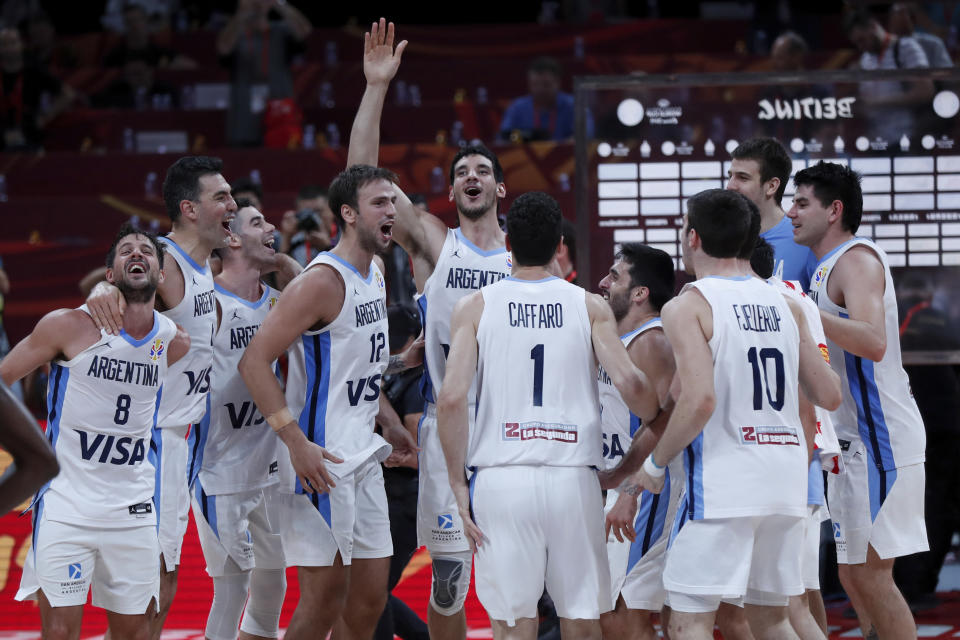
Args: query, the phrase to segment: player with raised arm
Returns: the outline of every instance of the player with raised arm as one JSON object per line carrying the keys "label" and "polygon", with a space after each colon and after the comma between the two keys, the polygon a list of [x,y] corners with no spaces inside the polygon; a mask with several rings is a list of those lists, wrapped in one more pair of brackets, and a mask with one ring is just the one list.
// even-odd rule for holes
{"label": "player with raised arm", "polygon": [[[477,548],[477,595],[490,616],[496,639],[535,639],[537,603],[545,585],[557,608],[563,637],[600,639],[599,615],[613,608],[604,540],[602,497],[595,467],[600,463],[602,444],[596,374],[598,361],[632,412],[649,421],[660,411],[656,390],[634,365],[620,340],[611,308],[599,297],[550,274],[548,268],[561,241],[561,211],[555,200],[538,191],[518,196],[507,215],[507,245],[514,255],[513,276],[471,294],[457,303],[451,325],[453,341],[438,404],[440,438],[460,516],[472,546]],[[476,422],[469,430],[467,399],[476,379],[478,403]],[[466,468],[474,470],[468,490]]]}
{"label": "player with raised arm", "polygon": [[92,585],[94,605],[106,609],[111,636],[117,640],[147,640],[150,630],[150,615],[155,609],[160,585],[154,492],[162,454],[156,429],[158,404],[169,375],[168,367],[184,357],[190,346],[189,337],[170,320],[154,310],[154,295],[163,278],[164,247],[154,236],[124,224],[107,255],[107,280],[120,290],[126,306],[118,336],[97,328],[86,306],[53,311],[42,318],[29,336],[19,343],[0,364],[0,376],[8,385],[49,361],[52,367],[48,388],[48,438],[56,452],[62,472],[38,491],[33,504],[33,544],[24,569],[17,600],[38,599],[45,638],[79,638],[86,596]]}
{"label": "player with raised arm", "polygon": [[193,511],[209,575],[214,579],[214,596],[204,636],[210,640],[236,640],[240,626],[242,638],[276,638],[286,585],[284,558],[279,531],[283,524],[278,511],[270,508],[277,502],[278,462],[278,440],[257,408],[236,367],[251,339],[280,296],[280,292],[261,282],[261,276],[276,269],[273,227],[248,199],[237,198],[238,212],[230,224],[232,236],[227,246],[213,252],[221,259],[222,269],[215,279],[217,322],[213,342],[213,365],[207,415],[190,433],[189,448],[191,455],[188,471],[193,489]]}
{"label": "player with raised arm", "polygon": [[[470,145],[459,150],[451,162],[449,198],[457,205],[459,228],[450,230],[442,220],[413,205],[398,188],[394,239],[412,258],[414,280],[421,295],[418,301],[424,325],[426,371],[424,376],[426,405],[419,435],[421,449],[419,464],[418,540],[431,553],[433,573],[428,620],[431,637],[437,640],[463,640],[466,636],[466,619],[463,607],[470,584],[472,555],[449,483],[445,463],[437,435],[436,400],[443,379],[450,342],[450,319],[454,306],[460,298],[510,275],[510,259],[497,218],[498,202],[506,195],[502,169],[496,155],[483,146]],[[396,72],[407,41],[400,42],[394,50],[394,26],[381,19],[365,37],[363,69],[368,82],[351,131],[348,163],[377,164],[380,118],[389,84]],[[476,394],[471,389],[466,402],[474,403]]]}
{"label": "player with raised arm", "polygon": [[843,474],[828,476],[828,500],[834,527],[840,578],[856,609],[866,637],[872,624],[880,638],[916,638],[916,630],[910,610],[892,577],[894,558],[928,550],[923,508],[926,433],[901,362],[896,298],[886,254],[870,240],[855,237],[862,215],[862,194],[859,175],[844,165],[821,162],[796,174],[794,205],[789,214],[797,242],[810,247],[819,260],[811,282],[810,294],[820,308],[831,364],[843,382],[843,402],[831,417],[843,451]]}
{"label": "player with raised arm", "polygon": [[[365,165],[354,165],[342,172],[330,185],[329,198],[343,236],[333,251],[320,253],[289,286],[250,342],[238,368],[258,408],[286,446],[289,456],[281,456],[281,490],[288,494],[283,496],[283,547],[287,565],[298,567],[301,597],[284,636],[292,640],[323,637],[337,624],[337,638],[370,638],[387,598],[387,581],[392,545],[380,462],[390,453],[391,447],[411,455],[417,447],[401,423],[383,429],[383,439],[373,431],[381,400],[380,380],[388,364],[385,281],[373,255],[390,245],[395,216],[396,191],[392,172]],[[271,365],[295,340],[303,344],[304,399],[293,415]]]}
{"label": "player with raised arm", "polygon": [[803,593],[799,556],[806,510],[807,438],[799,420],[799,389],[816,404],[832,409],[840,403],[839,382],[810,336],[801,310],[769,285],[747,274],[739,256],[743,242],[753,242],[751,210],[745,198],[726,190],[709,190],[690,198],[681,234],[684,264],[692,265],[698,279],[662,309],[663,324],[675,354],[680,388],[674,411],[661,439],[634,478],[642,488],[661,491],[666,462],[683,452],[687,479],[686,494],[663,576],[671,609],[670,636],[675,640],[712,638],[716,611],[723,598],[742,598],[753,634],[760,640],[796,639],[787,614],[788,596]]}
{"label": "player with raised arm", "polygon": [[[205,413],[210,371],[213,362],[212,341],[216,319],[213,277],[208,261],[213,249],[225,246],[230,238],[229,224],[237,210],[228,184],[221,174],[222,163],[218,157],[188,156],[179,159],[169,167],[162,188],[165,208],[172,221],[172,232],[160,240],[168,248],[164,279],[157,288],[156,307],[191,336],[191,352],[172,368],[162,396],[158,419],[163,451],[156,503],[161,557],[161,582],[159,612],[152,624],[151,640],[159,640],[160,633],[176,592],[177,574],[183,537],[187,526],[190,501],[187,470],[188,454],[186,437],[191,425],[199,422]],[[86,302],[98,326],[114,334],[119,331],[125,311],[124,301],[117,288],[107,283],[99,283]]]}
{"label": "player with raised arm", "polygon": [[[670,488],[662,495],[647,492],[637,495],[616,492],[615,487],[628,474],[624,469],[637,468],[652,448],[659,434],[646,427],[627,407],[604,369],[597,369],[604,446],[601,485],[608,484],[605,507],[608,525],[616,538],[607,541],[614,611],[600,616],[604,637],[644,640],[656,637],[650,614],[662,610],[665,595],[662,585],[662,573],[670,527],[684,483],[682,460],[671,461]],[[634,364],[646,374],[656,388],[662,405],[666,402],[675,370],[672,350],[664,335],[659,315],[661,307],[674,295],[674,261],[663,251],[637,243],[623,244],[613,264],[598,286],[614,314],[618,332]],[[669,416],[669,411],[662,411],[651,426],[663,428]],[[637,462],[622,465],[626,454]]]}

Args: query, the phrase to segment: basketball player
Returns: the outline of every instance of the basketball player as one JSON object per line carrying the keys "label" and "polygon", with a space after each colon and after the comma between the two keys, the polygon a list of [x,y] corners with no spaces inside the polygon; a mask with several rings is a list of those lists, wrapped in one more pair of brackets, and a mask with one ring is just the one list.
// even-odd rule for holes
{"label": "basketball player", "polygon": [[[437,640],[463,640],[466,636],[466,619],[463,607],[470,584],[472,554],[448,480],[444,458],[437,435],[436,400],[445,372],[447,351],[450,347],[450,319],[454,305],[460,298],[510,275],[510,259],[497,218],[498,203],[506,194],[502,169],[495,154],[483,146],[471,145],[460,149],[451,162],[449,198],[457,207],[459,228],[450,230],[442,220],[415,206],[398,188],[397,217],[393,238],[412,258],[414,280],[421,295],[418,301],[424,323],[426,368],[424,379],[426,406],[420,428],[418,543],[427,547],[432,559],[433,575],[428,620],[431,637]],[[367,84],[351,133],[348,163],[378,163],[379,122],[389,83],[396,72],[407,41],[400,42],[394,51],[394,26],[381,19],[365,37],[364,68]],[[470,405],[476,401],[472,387],[466,399]]]}
{"label": "basketball player", "polygon": [[[662,495],[645,493],[639,496],[608,489],[606,497],[607,520],[617,539],[607,541],[607,552],[610,565],[613,611],[600,617],[604,638],[648,640],[656,637],[650,613],[662,610],[665,595],[661,580],[669,530],[683,485],[682,459],[677,458],[671,465],[670,489]],[[599,283],[600,291],[612,310],[619,334],[634,364],[643,370],[657,390],[661,405],[665,403],[675,371],[672,350],[664,335],[659,315],[661,307],[673,296],[675,284],[674,262],[665,252],[639,243],[623,244],[608,273]],[[642,426],[640,420],[630,412],[604,370],[597,371],[604,443],[602,468],[612,474],[628,450],[642,462],[653,446],[654,438],[638,456],[632,442]],[[655,421],[663,427],[670,414],[664,410]],[[610,513],[615,518],[622,512],[621,520],[611,524]]]}
{"label": "basketball player", "polygon": [[712,638],[716,610],[722,598],[743,598],[751,630],[759,640],[796,639],[787,614],[788,596],[803,593],[798,550],[801,546],[806,499],[807,449],[798,409],[798,385],[814,403],[834,409],[840,402],[837,376],[831,372],[809,334],[801,311],[772,287],[746,274],[738,256],[744,241],[752,240],[750,207],[743,196],[715,188],[690,198],[681,234],[684,265],[692,265],[698,280],[665,306],[661,316],[676,359],[681,392],[665,432],[637,475],[641,486],[656,492],[662,488],[666,462],[683,451],[687,476],[686,496],[663,575],[671,609],[670,637],[675,640]]}
{"label": "basketball player", "polygon": [[[617,335],[613,314],[601,298],[550,274],[547,269],[561,240],[561,211],[555,200],[538,191],[518,196],[507,215],[507,247],[514,252],[513,276],[467,296],[457,304],[451,324],[453,342],[439,402],[439,433],[459,511],[471,544],[477,547],[477,595],[490,616],[495,639],[534,639],[537,633],[536,606],[545,585],[555,604],[564,637],[600,639],[599,615],[611,609],[608,565],[604,547],[602,497],[594,467],[600,463],[602,440],[595,377],[598,360],[632,412],[649,421],[660,411],[656,392],[643,373],[635,368]],[[467,398],[476,375],[478,403],[476,425],[469,431]],[[474,470],[468,491],[465,464]]]}
{"label": "basketball player", "polygon": [[[167,261],[165,280],[158,286],[157,308],[191,335],[191,352],[172,369],[162,397],[158,420],[163,450],[156,500],[161,559],[161,586],[159,611],[152,625],[151,640],[157,640],[176,592],[177,576],[182,541],[187,525],[190,500],[187,473],[188,452],[186,438],[191,424],[198,423],[205,413],[210,371],[213,359],[212,341],[216,320],[213,276],[208,263],[212,250],[226,245],[230,237],[229,224],[237,210],[228,184],[221,174],[222,163],[218,157],[188,156],[179,159],[169,167],[162,188],[165,208],[172,221],[172,232],[162,239],[172,260]],[[87,303],[98,326],[112,333],[117,333],[124,311],[123,301],[115,286],[101,282],[92,291]]]}
{"label": "basketball player", "polygon": [[278,475],[277,449],[279,442],[254,403],[236,367],[248,343],[280,296],[280,292],[260,282],[261,275],[275,269],[274,228],[247,199],[239,198],[237,215],[230,223],[232,236],[226,248],[214,250],[221,260],[222,270],[215,278],[217,326],[213,342],[214,359],[208,413],[190,434],[190,477],[193,487],[193,510],[207,567],[214,583],[214,596],[204,636],[210,640],[236,640],[238,624],[244,638],[276,638],[286,584],[278,512],[270,512],[271,502],[276,502]]}
{"label": "basketball player", "polygon": [[832,418],[843,452],[844,473],[828,477],[828,500],[834,527],[840,578],[858,613],[865,637],[869,634],[871,622],[880,638],[916,638],[916,630],[910,610],[892,578],[894,558],[928,550],[923,511],[925,430],[901,362],[895,293],[886,254],[869,240],[855,237],[862,214],[862,195],[859,175],[845,166],[821,162],[796,174],[797,192],[789,215],[797,242],[811,248],[819,261],[811,282],[810,294],[819,305],[832,366],[843,380],[843,402]]}
{"label": "basketball player", "polygon": [[92,583],[94,605],[106,609],[112,638],[145,640],[149,634],[148,611],[154,611],[159,590],[158,549],[153,497],[162,450],[154,433],[161,388],[167,381],[168,367],[186,355],[191,340],[174,323],[154,310],[154,295],[163,277],[163,247],[154,236],[124,224],[107,256],[107,280],[121,291],[126,307],[118,336],[98,329],[85,307],[55,310],[42,318],[33,331],[0,364],[0,376],[9,384],[48,362],[52,363],[48,392],[48,438],[56,451],[62,472],[38,492],[33,504],[33,542],[16,599],[38,599],[45,638],[79,638],[84,604]]}
{"label": "basketball player", "polygon": [[[790,623],[802,640],[825,640],[828,633],[826,614],[819,585],[821,523],[829,518],[825,498],[823,471],[839,473],[838,459],[840,448],[828,411],[814,406],[801,395],[800,417],[806,433],[814,433],[814,450],[808,473],[808,514],[806,520],[801,566],[805,592],[798,596],[791,596],[789,606]],[[829,363],[829,356],[819,312],[815,302],[801,291],[799,282],[782,280],[773,275],[774,265],[774,249],[763,237],[758,237],[750,259],[750,266],[754,274],[777,287],[785,297],[792,298],[800,305],[812,337]],[[807,420],[815,421],[814,429],[808,429]],[[813,416],[804,414],[812,410]]]}
{"label": "basketball player", "polygon": [[58,473],[59,469],[54,452],[31,414],[5,383],[0,380],[0,445],[13,459],[0,478],[0,516],[14,508]]}
{"label": "basketball player", "polygon": [[816,260],[808,248],[797,244],[793,237],[791,224],[780,205],[792,171],[792,161],[783,146],[775,138],[754,138],[741,143],[732,153],[726,188],[742,194],[757,206],[761,217],[760,235],[773,246],[775,254],[774,275],[784,281],[799,280],[806,291]]}
{"label": "basketball player", "polygon": [[[380,463],[389,455],[392,443],[399,449],[416,450],[412,438],[399,422],[383,431],[384,439],[373,432],[381,394],[379,384],[388,362],[385,284],[380,267],[374,261],[374,253],[387,249],[392,238],[396,196],[392,172],[365,165],[355,165],[342,172],[330,185],[329,198],[343,236],[335,248],[316,257],[288,287],[247,348],[238,368],[255,402],[289,450],[289,478],[281,468],[281,489],[290,493],[284,496],[283,548],[288,566],[298,566],[301,597],[284,637],[296,640],[326,636],[342,613],[336,637],[370,639],[387,597],[387,579],[392,548],[386,500]],[[303,344],[306,385],[302,409],[295,418],[273,372],[272,363],[297,339]]]}

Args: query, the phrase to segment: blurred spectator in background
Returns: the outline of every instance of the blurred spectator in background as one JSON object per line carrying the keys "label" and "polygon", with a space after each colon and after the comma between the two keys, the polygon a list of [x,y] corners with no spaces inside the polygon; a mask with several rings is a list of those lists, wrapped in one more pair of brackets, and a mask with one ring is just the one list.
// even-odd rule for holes
{"label": "blurred spectator in background", "polygon": [[0,69],[3,79],[0,83],[0,127],[3,133],[0,149],[7,150],[40,148],[42,141],[42,134],[45,126],[67,108],[75,97],[75,93],[70,87],[46,72],[25,65],[23,42],[19,30],[11,28],[2,28],[0,32]]}
{"label": "blurred spectator in background", "polygon": [[916,24],[917,8],[914,3],[898,2],[891,7],[888,18],[888,26],[890,33],[900,37],[911,37],[919,43],[927,57],[929,66],[933,68],[952,67],[953,62],[942,39],[930,33],[915,31]]}
{"label": "blurred spectator in background", "polygon": [[[906,81],[884,80],[860,82],[860,97],[868,108],[866,112],[871,124],[870,135],[894,141],[913,132],[915,123],[925,114],[914,113],[917,106],[929,104],[934,92],[933,82],[925,78]],[[866,70],[927,68],[929,64],[926,55],[918,42],[911,37],[899,37],[886,31],[874,15],[865,10],[854,10],[844,18],[844,28],[849,38],[861,53],[859,67]]]}
{"label": "blurred spectator in background", "polygon": [[6,356],[10,349],[9,341],[3,325],[3,314],[5,303],[5,297],[9,294],[10,288],[10,281],[3,267],[3,262],[0,258],[0,359]]}
{"label": "blurred spectator in background", "polygon": [[248,177],[241,177],[231,181],[231,195],[235,200],[242,197],[250,200],[254,207],[263,213],[263,197],[264,197],[262,185]]}
{"label": "blurred spectator in background", "polygon": [[170,25],[170,16],[179,0],[107,0],[105,8],[100,20],[103,27],[109,31],[124,34],[130,29],[130,24],[127,19],[127,11],[132,5],[140,8],[144,17],[144,26],[150,31],[161,31],[167,29]]}
{"label": "blurred spectator in background", "polygon": [[41,0],[6,0],[0,4],[0,28],[6,27],[17,28],[33,15],[43,11]]}
{"label": "blurred spectator in background", "polygon": [[76,50],[71,46],[57,42],[55,27],[48,14],[41,11],[31,16],[26,23],[27,42],[25,53],[25,61],[27,66],[33,67],[57,76],[78,66],[78,56]]}
{"label": "blurred spectator in background", "polygon": [[196,62],[185,56],[178,54],[172,49],[157,44],[152,38],[147,11],[144,7],[138,4],[126,4],[123,9],[123,17],[125,28],[122,42],[109,51],[104,58],[104,64],[109,67],[123,67],[130,60],[145,60],[151,67],[181,69],[197,67]]}
{"label": "blurred spectator in background", "polygon": [[[574,97],[570,94],[561,92],[562,68],[555,59],[548,57],[540,57],[532,61],[527,70],[528,94],[513,101],[506,110],[501,123],[499,136],[501,140],[508,141],[553,140],[558,142],[573,138],[575,122]],[[592,134],[592,125],[588,122],[588,135]]]}
{"label": "blurred spectator in background", "polygon": [[793,31],[786,31],[779,35],[774,42],[770,51],[770,62],[771,70],[779,72],[797,72],[805,70],[805,58],[809,49],[807,43],[800,35]]}
{"label": "blurred spectator in background", "polygon": [[121,77],[102,91],[91,98],[92,105],[99,108],[134,109],[142,110],[150,108],[159,109],[177,108],[179,101],[179,93],[174,87],[155,80],[154,69],[148,60],[137,55],[128,56],[124,64]]}
{"label": "blurred spectator in background", "polygon": [[[253,110],[254,85],[267,85],[269,100],[286,100],[292,104],[293,82],[290,68],[293,57],[304,50],[304,42],[312,29],[310,22],[300,11],[284,0],[238,0],[236,13],[219,34],[217,40],[217,53],[230,66],[232,74],[231,95],[227,121],[227,137],[229,144],[237,146],[254,146],[261,143],[261,119]],[[276,12],[283,20],[270,20],[271,11]]]}
{"label": "blurred spectator in background", "polygon": [[299,191],[295,204],[295,209],[286,211],[280,225],[281,240],[280,251],[289,254],[302,265],[306,265],[320,253],[334,247],[339,236],[333,213],[329,207],[326,190],[318,185],[306,185]]}

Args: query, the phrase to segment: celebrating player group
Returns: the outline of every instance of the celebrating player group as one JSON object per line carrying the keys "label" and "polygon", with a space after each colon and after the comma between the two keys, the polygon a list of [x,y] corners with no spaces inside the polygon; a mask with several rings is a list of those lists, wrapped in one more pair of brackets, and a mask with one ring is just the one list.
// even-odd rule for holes
{"label": "celebrating player group", "polygon": [[[555,605],[564,639],[653,639],[656,620],[672,640],[713,638],[715,624],[727,638],[826,640],[826,621],[818,583],[820,522],[831,519],[841,577],[866,638],[915,639],[914,620],[891,575],[894,558],[924,550],[924,429],[901,363],[896,304],[888,261],[880,247],[856,235],[863,210],[859,176],[845,166],[822,162],[796,173],[793,206],[780,208],[793,163],[776,139],[750,139],[733,151],[727,188],[704,191],[688,199],[680,236],[682,267],[693,280],[676,294],[675,263],[665,252],[642,244],[622,244],[594,294],[563,279],[557,264],[563,214],[551,196],[534,191],[513,198],[502,230],[497,210],[508,192],[497,156],[481,144],[462,147],[451,161],[449,195],[460,223],[454,229],[410,201],[391,171],[378,167],[380,114],[407,42],[394,43],[394,26],[380,19],[364,37],[363,69],[367,83],[351,133],[347,167],[330,185],[329,201],[342,234],[334,248],[301,267],[274,249],[274,228],[252,202],[233,198],[219,159],[186,156],[169,167],[162,189],[173,232],[161,239],[126,224],[106,256],[107,276],[80,308],[53,310],[0,364],[0,376],[8,385],[50,362],[47,439],[56,454],[60,474],[38,489],[32,504],[33,536],[17,599],[37,599],[46,639],[76,640],[91,585],[94,605],[107,610],[111,639],[157,640],[176,590],[181,546],[191,505],[215,595],[204,634],[211,640],[277,638],[287,567],[298,567],[300,599],[285,632],[287,638],[371,638],[387,599],[392,539],[381,463],[419,468],[417,535],[433,562],[428,621],[431,639],[465,640],[464,604],[472,576],[497,640],[537,638],[539,602],[546,590]],[[422,320],[424,345],[390,356],[383,254],[394,241],[410,255]],[[384,375],[422,364],[425,405],[417,442],[396,418],[380,385]],[[266,285],[262,277],[275,271],[283,289]]]}

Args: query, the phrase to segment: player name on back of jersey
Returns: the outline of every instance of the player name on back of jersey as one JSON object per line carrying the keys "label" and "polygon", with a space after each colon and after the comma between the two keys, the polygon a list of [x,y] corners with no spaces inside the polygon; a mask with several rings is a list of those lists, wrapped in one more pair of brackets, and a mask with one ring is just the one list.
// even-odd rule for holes
{"label": "player name on back of jersey", "polygon": [[153,387],[158,386],[159,382],[159,365],[126,361],[126,360],[94,355],[87,372],[87,376],[124,383]]}
{"label": "player name on back of jersey", "polygon": [[211,290],[205,292],[196,294],[194,297],[194,317],[199,317],[215,312],[215,291]]}
{"label": "player name on back of jersey", "polygon": [[448,271],[447,279],[445,284],[446,288],[477,290],[483,287],[496,282],[510,275],[499,271],[458,267],[451,267]]}
{"label": "player name on back of jersey", "polygon": [[561,303],[540,304],[515,302],[511,301],[507,304],[509,326],[516,327],[538,329],[544,329],[563,328],[563,308]]}
{"label": "player name on back of jersey", "polygon": [[385,319],[387,315],[385,302],[381,297],[371,301],[357,304],[355,308],[356,327],[361,327]]}
{"label": "player name on back of jersey", "polygon": [[740,304],[732,304],[732,308],[737,320],[737,324],[743,331],[760,332],[781,332],[781,319],[779,310],[774,305]]}

